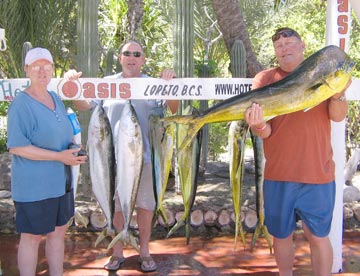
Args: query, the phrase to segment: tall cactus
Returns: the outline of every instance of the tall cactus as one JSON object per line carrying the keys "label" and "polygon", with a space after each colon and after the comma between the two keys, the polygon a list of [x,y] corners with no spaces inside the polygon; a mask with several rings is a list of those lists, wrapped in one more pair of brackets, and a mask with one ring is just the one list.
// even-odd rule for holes
{"label": "tall cactus", "polygon": [[106,56],[106,62],[105,73],[104,71],[105,76],[107,76],[113,74],[113,66],[115,62],[113,61],[117,60],[114,58],[115,54],[115,50],[112,48],[110,48],[107,53]]}
{"label": "tall cactus", "polygon": [[246,50],[244,45],[242,41],[238,39],[236,40],[235,40],[231,49],[231,54],[230,69],[233,78],[245,78],[246,76]]}
{"label": "tall cactus", "polygon": [[[26,42],[23,44],[22,51],[22,68],[24,68],[25,64],[25,58],[27,53],[32,47],[32,46],[31,42]],[[23,77],[25,77],[25,72],[23,72]]]}
{"label": "tall cactus", "polygon": [[[174,62],[174,68],[176,72],[178,77],[182,78],[187,77],[193,77],[194,73],[194,59],[193,55],[194,35],[194,0],[175,0],[175,9],[174,38],[174,53],[175,57]],[[180,184],[179,182],[177,162],[176,161],[175,168],[175,188],[177,193],[181,192],[180,191]],[[183,100],[179,106],[179,111],[182,115],[182,113],[191,102]]]}
{"label": "tall cactus", "polygon": [[[78,11],[77,34],[78,39],[77,48],[77,66],[78,70],[83,72],[82,77],[97,77],[99,65],[98,51],[97,47],[98,37],[98,9],[100,0],[78,0]],[[79,188],[84,194],[91,193],[89,163],[87,163],[82,165],[82,170]],[[87,140],[88,124],[90,119],[91,113],[90,111],[83,111],[78,114],[78,117],[83,130],[81,136],[83,145],[85,145]]]}
{"label": "tall cactus", "polygon": [[193,44],[194,46],[194,0],[176,0],[175,13],[174,43],[175,53],[175,69],[179,77],[193,77],[194,71]]}

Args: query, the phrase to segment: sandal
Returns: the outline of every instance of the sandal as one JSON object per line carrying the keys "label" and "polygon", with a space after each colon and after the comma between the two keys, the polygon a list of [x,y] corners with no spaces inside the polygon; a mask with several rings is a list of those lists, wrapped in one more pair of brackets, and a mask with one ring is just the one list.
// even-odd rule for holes
{"label": "sandal", "polygon": [[139,257],[138,261],[140,265],[141,271],[144,272],[152,272],[157,270],[157,265],[151,256],[146,256],[148,257]]}
{"label": "sandal", "polygon": [[122,264],[124,264],[125,260],[125,257],[111,256],[105,264],[103,268],[109,271],[115,271],[119,269]]}

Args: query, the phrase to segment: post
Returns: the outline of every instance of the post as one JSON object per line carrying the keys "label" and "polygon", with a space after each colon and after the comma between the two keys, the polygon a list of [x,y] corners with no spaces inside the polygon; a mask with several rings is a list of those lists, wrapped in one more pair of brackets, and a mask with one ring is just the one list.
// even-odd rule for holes
{"label": "post", "polygon": [[[344,177],[345,155],[345,120],[337,123],[333,122],[331,124],[331,132],[333,152],[333,157],[336,167],[335,171],[336,191],[335,204],[331,228],[329,236],[333,249],[333,262],[332,273],[337,273],[342,272],[342,237],[343,215],[343,191],[345,183]],[[348,0],[339,1],[335,0],[328,0],[326,23],[326,45],[336,45],[342,48],[346,52],[349,47],[349,40],[351,24],[351,11],[350,4]]]}

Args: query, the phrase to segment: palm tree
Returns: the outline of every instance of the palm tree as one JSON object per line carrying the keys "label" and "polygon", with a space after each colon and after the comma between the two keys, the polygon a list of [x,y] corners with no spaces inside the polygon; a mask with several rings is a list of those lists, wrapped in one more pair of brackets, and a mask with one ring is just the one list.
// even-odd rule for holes
{"label": "palm tree", "polygon": [[220,29],[222,33],[229,56],[233,44],[236,39],[241,39],[246,49],[247,63],[247,77],[252,77],[258,72],[263,69],[262,65],[258,61],[253,51],[250,39],[248,33],[246,25],[244,21],[239,1],[227,0],[212,0],[212,5],[217,18]]}
{"label": "palm tree", "polygon": [[34,46],[40,46],[48,48],[54,56],[56,69],[56,73],[61,74],[65,66],[67,66],[66,61],[70,58],[69,53],[75,49],[74,44],[75,29],[74,12],[77,1],[67,0],[62,1],[50,0],[27,1],[17,0],[2,0],[0,3],[0,26],[6,29],[7,49],[4,53],[0,55],[0,71],[3,71],[6,76],[10,78],[17,78],[23,76],[22,68],[23,64],[22,47],[25,42],[29,42]]}

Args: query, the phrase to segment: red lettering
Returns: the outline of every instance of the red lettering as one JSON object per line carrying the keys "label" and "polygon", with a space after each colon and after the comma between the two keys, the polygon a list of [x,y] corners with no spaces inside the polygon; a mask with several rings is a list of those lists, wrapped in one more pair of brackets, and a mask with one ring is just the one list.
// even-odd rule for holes
{"label": "red lettering", "polygon": [[341,12],[348,12],[349,10],[348,0],[338,0],[338,11]]}
{"label": "red lettering", "polygon": [[98,97],[101,98],[108,98],[109,96],[108,84],[106,83],[99,83],[98,86]]}
{"label": "red lettering", "polygon": [[119,86],[119,94],[120,98],[125,99],[129,98],[131,95],[131,87],[129,83],[121,83]]}
{"label": "red lettering", "polygon": [[338,26],[338,33],[341,34],[347,34],[348,30],[348,16],[346,15],[340,15],[338,18],[337,22]]}
{"label": "red lettering", "polygon": [[111,82],[110,87],[111,98],[116,98],[116,83],[112,83]]}
{"label": "red lettering", "polygon": [[339,45],[339,47],[343,50],[345,50],[346,39],[344,38],[340,38]]}
{"label": "red lettering", "polygon": [[87,82],[89,83],[84,83],[83,86],[83,97],[86,98],[95,98],[95,87],[93,83]]}

